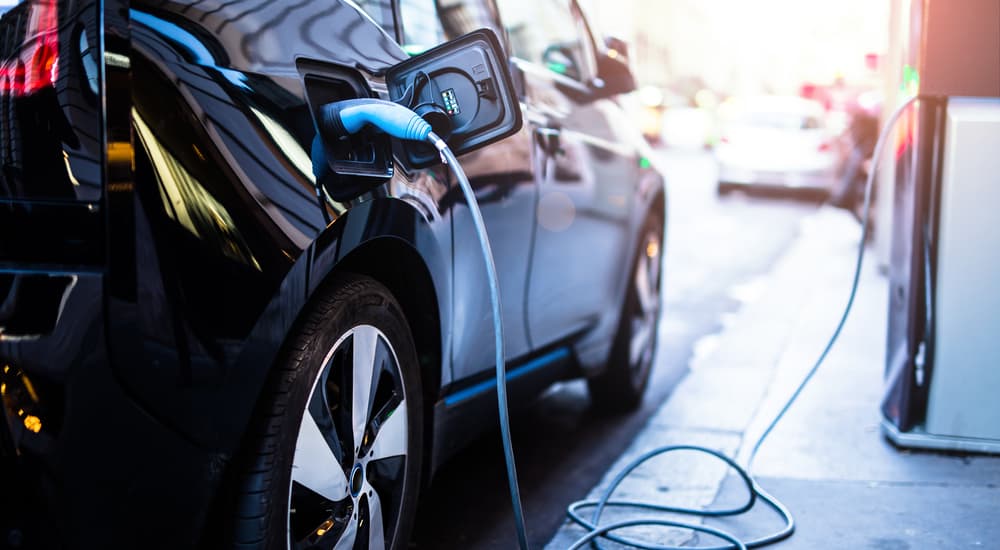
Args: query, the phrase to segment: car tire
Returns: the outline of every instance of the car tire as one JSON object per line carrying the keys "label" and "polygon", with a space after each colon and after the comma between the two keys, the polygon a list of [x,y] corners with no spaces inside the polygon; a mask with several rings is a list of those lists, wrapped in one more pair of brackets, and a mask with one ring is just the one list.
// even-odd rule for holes
{"label": "car tire", "polygon": [[641,229],[639,245],[629,276],[629,281],[619,323],[606,368],[603,373],[588,380],[589,392],[593,403],[597,408],[610,412],[626,412],[636,409],[641,402],[651,371],[656,348],[660,305],[660,293],[664,224],[662,214],[655,210],[648,216]]}
{"label": "car tire", "polygon": [[270,378],[251,429],[237,491],[233,546],[240,549],[343,548],[399,549],[406,548],[416,506],[422,458],[422,399],[417,357],[410,331],[398,303],[383,285],[367,277],[341,274],[329,282],[309,307],[289,340]]}

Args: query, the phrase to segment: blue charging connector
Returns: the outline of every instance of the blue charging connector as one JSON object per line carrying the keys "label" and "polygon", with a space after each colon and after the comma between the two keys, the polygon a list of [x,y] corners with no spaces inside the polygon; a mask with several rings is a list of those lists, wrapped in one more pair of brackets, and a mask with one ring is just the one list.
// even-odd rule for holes
{"label": "blue charging connector", "polygon": [[407,107],[388,101],[369,98],[338,101],[324,105],[320,109],[320,123],[339,135],[351,135],[370,125],[398,139],[414,141],[427,141],[432,130],[431,125]]}

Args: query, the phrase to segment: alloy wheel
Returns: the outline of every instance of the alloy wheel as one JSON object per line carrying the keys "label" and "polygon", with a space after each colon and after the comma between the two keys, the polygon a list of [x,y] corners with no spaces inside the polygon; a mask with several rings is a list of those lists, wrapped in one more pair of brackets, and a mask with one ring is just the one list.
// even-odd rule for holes
{"label": "alloy wheel", "polygon": [[408,455],[408,423],[406,395],[398,360],[389,340],[374,326],[359,324],[340,337],[326,356],[313,386],[297,437],[291,473],[288,515],[289,548],[356,549],[382,550],[392,540],[400,519]]}

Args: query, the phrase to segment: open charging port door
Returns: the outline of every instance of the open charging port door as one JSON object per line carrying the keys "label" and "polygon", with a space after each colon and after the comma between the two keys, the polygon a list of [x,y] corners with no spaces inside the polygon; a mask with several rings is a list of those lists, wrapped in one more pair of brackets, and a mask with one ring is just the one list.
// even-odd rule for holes
{"label": "open charging port door", "polygon": [[[518,99],[513,87],[507,58],[495,33],[484,28],[469,33],[395,65],[386,72],[386,82],[391,100],[410,108],[430,123],[435,133],[445,140],[456,155],[461,155],[514,134],[521,128],[522,118]],[[439,155],[430,145],[412,142],[401,143],[402,154],[412,167],[419,168],[439,163]]]}

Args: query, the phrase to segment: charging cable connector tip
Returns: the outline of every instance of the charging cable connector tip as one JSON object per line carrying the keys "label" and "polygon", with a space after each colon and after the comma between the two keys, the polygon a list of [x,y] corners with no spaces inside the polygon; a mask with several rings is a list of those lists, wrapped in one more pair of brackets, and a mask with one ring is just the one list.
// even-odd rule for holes
{"label": "charging cable connector tip", "polygon": [[439,136],[432,131],[428,134],[427,139],[438,151],[440,156],[441,162],[447,166],[449,163],[445,151],[448,147],[447,143]]}
{"label": "charging cable connector tip", "polygon": [[320,109],[320,124],[338,137],[355,134],[365,127],[370,126],[399,139],[417,141],[424,141],[431,132],[431,125],[410,109],[392,102],[373,98],[361,98],[357,99],[343,100],[323,105]]}

